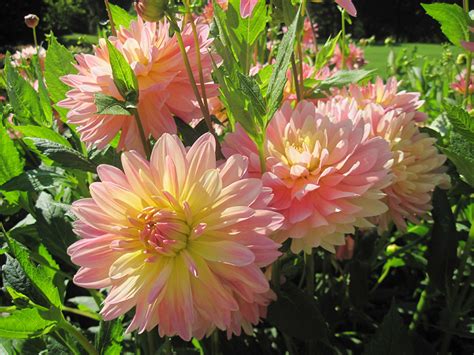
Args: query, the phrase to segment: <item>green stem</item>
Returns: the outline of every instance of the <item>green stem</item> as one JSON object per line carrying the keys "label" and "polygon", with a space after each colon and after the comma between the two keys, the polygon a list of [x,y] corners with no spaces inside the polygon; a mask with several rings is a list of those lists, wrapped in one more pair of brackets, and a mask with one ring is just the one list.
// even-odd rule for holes
{"label": "green stem", "polygon": [[[466,79],[465,77],[466,82],[464,98],[467,105],[469,105],[471,100],[471,96],[469,92],[469,88],[471,80],[472,64],[472,52],[468,51],[467,50],[466,71]],[[469,0],[463,0],[463,8],[466,13],[469,14]]]}
{"label": "green stem", "polygon": [[172,15],[168,15],[168,18],[175,31],[176,36],[186,69],[192,88],[199,106],[203,115],[204,119],[209,131],[215,138],[217,147],[217,151],[216,153],[219,158],[223,157],[221,150],[220,144],[216,133],[213,127],[209,112],[205,105],[204,106],[203,101],[195,80],[189,59],[188,55],[186,51],[180,29]]}
{"label": "green stem", "polygon": [[94,313],[89,312],[65,306],[62,306],[62,310],[67,312],[79,315],[85,317],[95,320],[99,321],[101,320],[100,316]]}
{"label": "green stem", "polygon": [[[301,99],[304,99],[304,82],[303,63],[303,58],[304,60],[303,53],[301,44],[301,40],[298,40],[297,44],[297,48],[299,60],[298,62],[299,66],[299,71],[300,77],[299,81],[300,89],[300,93]],[[301,36],[298,37],[301,39]]]}
{"label": "green stem", "polygon": [[115,26],[112,15],[109,2],[108,0],[104,0],[105,5],[106,9],[108,15],[111,28],[111,29],[113,36],[116,36],[117,34]]}
{"label": "green stem", "polygon": [[133,109],[133,113],[136,123],[138,127],[144,150],[147,158],[150,158],[151,152],[151,148],[148,140],[145,134],[145,132],[140,118],[139,113],[137,109]]}
{"label": "green stem", "polygon": [[346,25],[345,27],[346,22],[345,18],[346,14],[346,11],[343,9],[341,13],[341,21],[342,19],[341,28],[342,33],[341,42],[341,52],[342,64],[341,69],[344,70],[346,66],[345,59],[346,38]]}
{"label": "green stem", "polygon": [[265,149],[264,144],[265,146],[265,137],[262,137],[262,142],[258,144],[257,145],[257,146],[259,157],[261,171],[262,175],[266,170],[266,164]]}
{"label": "green stem", "polygon": [[211,354],[214,355],[218,355],[220,354],[220,350],[218,349],[220,348],[219,343],[219,334],[217,329],[212,333],[211,338]]}
{"label": "green stem", "polygon": [[81,345],[87,352],[88,354],[95,355],[99,355],[98,351],[95,348],[83,334],[79,331],[72,325],[64,319],[59,323],[60,327],[74,337]]}
{"label": "green stem", "polygon": [[36,29],[35,27],[32,29],[33,33],[34,45],[37,51],[37,55],[39,56],[39,51],[37,38]]}
{"label": "green stem", "polygon": [[420,317],[426,307],[427,303],[428,296],[428,292],[429,282],[428,284],[421,294],[419,300],[417,304],[416,309],[413,315],[412,320],[409,326],[409,331],[412,335],[414,333],[418,325]]}
{"label": "green stem", "polygon": [[295,89],[298,103],[300,100],[301,102],[301,95],[299,82],[298,77],[298,72],[295,60],[294,53],[291,58],[291,63],[294,81]]}

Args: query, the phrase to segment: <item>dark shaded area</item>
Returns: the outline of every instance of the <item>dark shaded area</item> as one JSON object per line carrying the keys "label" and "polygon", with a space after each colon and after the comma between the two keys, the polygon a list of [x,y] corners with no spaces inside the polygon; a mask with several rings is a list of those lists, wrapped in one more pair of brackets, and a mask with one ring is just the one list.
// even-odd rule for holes
{"label": "dark shaded area", "polygon": [[[453,3],[463,6],[461,0],[353,0],[358,12],[358,17],[353,20],[353,25],[349,27],[349,32],[352,32],[354,38],[367,38],[374,35],[378,41],[383,41],[386,37],[391,36],[395,38],[398,42],[423,42],[436,43],[445,42],[446,40],[439,27],[439,24],[426,14],[421,5],[423,3],[434,3],[438,2]],[[316,3],[312,4],[312,12],[316,21],[319,25],[320,33],[320,38],[325,38],[338,32],[341,26],[340,14],[332,1],[324,1],[324,3]],[[472,9],[474,5],[474,1],[470,0],[470,8]]]}

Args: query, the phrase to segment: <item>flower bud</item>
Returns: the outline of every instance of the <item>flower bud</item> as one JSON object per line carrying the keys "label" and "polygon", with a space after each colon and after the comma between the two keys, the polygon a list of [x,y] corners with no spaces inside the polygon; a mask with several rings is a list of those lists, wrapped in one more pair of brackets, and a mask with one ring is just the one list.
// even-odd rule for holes
{"label": "flower bud", "polygon": [[160,20],[164,16],[167,9],[169,0],[139,0],[135,3],[135,7],[137,14],[145,20],[151,22],[156,22]]}
{"label": "flower bud", "polygon": [[39,17],[34,14],[29,14],[24,17],[24,18],[26,26],[33,29],[36,28],[39,22]]}

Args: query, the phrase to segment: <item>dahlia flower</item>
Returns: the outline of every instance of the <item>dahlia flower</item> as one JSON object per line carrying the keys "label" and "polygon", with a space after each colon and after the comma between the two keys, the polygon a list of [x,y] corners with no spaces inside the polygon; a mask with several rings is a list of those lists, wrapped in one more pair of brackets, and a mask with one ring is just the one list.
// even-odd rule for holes
{"label": "dahlia flower", "polygon": [[[43,47],[39,46],[39,52],[36,47],[30,45],[25,47],[20,50],[16,51],[11,57],[12,61],[12,66],[21,68],[23,66],[29,66],[34,56],[38,53],[38,58],[41,69],[44,70],[44,64],[46,55],[46,51]],[[20,69],[20,75],[22,72]]]}
{"label": "dahlia flower", "polygon": [[[202,117],[189,80],[175,36],[169,37],[169,23],[165,21],[158,23],[144,22],[140,17],[132,22],[129,29],[121,27],[118,31],[117,37],[109,37],[112,44],[122,53],[133,69],[138,79],[140,92],[138,111],[146,136],[157,138],[165,132],[176,133],[176,126],[173,118],[173,114],[187,122]],[[59,106],[70,109],[68,114],[69,122],[78,126],[78,131],[81,135],[81,139],[89,145],[95,144],[98,148],[103,148],[121,131],[118,149],[134,149],[142,152],[143,148],[139,137],[137,124],[132,116],[118,115],[99,115],[94,101],[96,92],[122,99],[113,81],[106,41],[101,39],[93,54],[81,54],[76,57],[78,74],[64,76],[62,80],[73,89],[67,93],[67,98],[59,103]],[[210,99],[218,94],[217,87],[212,81],[211,74],[212,65],[209,48],[212,41],[209,37],[209,25],[197,22],[203,71],[207,95]],[[195,77],[198,77],[197,55],[191,26],[187,23],[182,34],[185,45]]]}
{"label": "dahlia flower", "polygon": [[427,115],[424,113],[417,110],[424,104],[424,100],[420,100],[420,93],[414,92],[398,91],[399,82],[393,77],[387,80],[386,85],[380,77],[378,77],[375,83],[369,83],[364,86],[362,86],[355,84],[350,85],[349,90],[341,90],[339,95],[346,97],[350,97],[356,100],[359,108],[363,109],[368,105],[374,103],[383,107],[385,111],[396,110],[397,112],[414,113],[414,117],[417,122],[421,122],[427,119]]}
{"label": "dahlia flower", "polygon": [[357,15],[357,11],[352,1],[353,0],[335,0],[337,4],[347,11],[351,16],[356,17]]}
{"label": "dahlia flower", "polygon": [[[315,68],[303,61],[303,80],[310,79],[320,80],[320,81],[328,79],[331,75],[331,70],[326,66],[322,68],[317,72],[315,72]],[[284,100],[292,102],[296,102],[297,97],[293,72],[290,68],[286,74],[287,80],[286,84],[284,88],[283,96]],[[302,94],[304,99],[315,102],[318,100],[311,100],[312,92],[303,92]]]}
{"label": "dahlia flower", "polygon": [[[456,76],[456,81],[451,84],[451,88],[455,91],[463,95],[465,94],[466,90],[466,78],[467,74],[465,68],[461,73]],[[473,94],[474,92],[474,75],[471,75],[471,78],[470,78],[468,90],[469,90],[469,94]]]}
{"label": "dahlia flower", "polygon": [[[202,16],[207,23],[211,23],[214,19],[214,7],[212,1],[208,1],[210,2],[204,7],[203,11]],[[216,0],[216,2],[222,9],[226,11],[228,8],[228,0]]]}
{"label": "dahlia flower", "polygon": [[419,219],[428,217],[428,212],[432,209],[431,200],[434,187],[449,188],[450,184],[449,176],[445,172],[443,165],[447,157],[439,153],[435,145],[436,140],[425,133],[421,133],[417,125],[414,112],[405,113],[394,110],[386,112],[384,108],[378,105],[373,104],[366,107],[364,114],[366,121],[370,122],[372,130],[371,135],[384,138],[389,144],[393,155],[393,163],[391,170],[393,177],[392,183],[382,191],[387,195],[384,199],[389,208],[387,212],[375,218],[379,225],[379,231],[384,231],[388,229],[390,222],[394,222],[399,229],[405,231],[407,226],[406,220],[419,224]]}
{"label": "dahlia flower", "polygon": [[[344,58],[345,69],[346,68],[350,70],[359,69],[367,64],[364,54],[364,50],[362,48],[358,47],[353,43],[349,43],[349,53]],[[335,48],[333,56],[330,61],[331,64],[335,66],[339,70],[343,68],[343,58],[340,46],[337,44]]]}
{"label": "dahlia flower", "polygon": [[241,17],[245,19],[246,18],[251,16],[254,9],[258,2],[258,0],[240,0],[240,11]]}
{"label": "dahlia flower", "polygon": [[[264,185],[272,188],[274,195],[269,207],[285,215],[285,223],[275,235],[276,241],[283,241],[288,238],[292,238],[291,249],[295,254],[303,250],[307,253],[311,253],[312,248],[320,246],[331,252],[335,252],[335,246],[345,244],[344,234],[354,232],[354,228],[371,226],[367,218],[387,212],[387,207],[381,200],[384,196],[381,189],[389,184],[390,180],[388,173],[391,162],[391,155],[387,142],[378,137],[369,138],[370,126],[364,122],[355,102],[348,100],[344,100],[331,106],[332,111],[321,111],[311,102],[301,101],[293,111],[289,102],[285,102],[282,108],[269,123],[266,134],[265,150],[266,170],[262,177]],[[223,147],[223,153],[228,156],[236,152],[248,156],[254,175],[261,173],[255,162],[257,151],[255,144],[251,144],[242,129],[237,129],[235,133],[227,135]]]}
{"label": "dahlia flower", "polygon": [[215,139],[208,133],[201,137],[187,151],[176,135],[163,134],[155,145],[149,163],[134,151],[122,153],[123,172],[115,167],[104,165],[98,167],[99,182],[90,185],[91,197],[73,203],[72,211],[78,218],[73,229],[82,239],[70,246],[68,252],[73,262],[81,267],[73,279],[77,285],[88,288],[110,288],[100,315],[106,320],[114,319],[134,308],[135,314],[127,330],[149,331],[158,325],[160,336],[179,336],[185,340],[210,334],[216,328],[227,331],[228,335],[251,331],[253,325],[265,316],[267,305],[274,297],[267,280],[260,268],[269,265],[279,256],[278,245],[267,236],[281,226],[283,219],[281,215],[266,209],[272,193],[257,179],[244,178],[248,162],[240,155],[231,156],[221,167],[216,167]]}

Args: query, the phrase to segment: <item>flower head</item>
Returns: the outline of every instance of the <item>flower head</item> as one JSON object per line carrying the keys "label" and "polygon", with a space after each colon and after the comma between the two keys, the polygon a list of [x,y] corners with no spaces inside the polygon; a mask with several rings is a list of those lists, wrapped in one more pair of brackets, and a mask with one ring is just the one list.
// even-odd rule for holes
{"label": "flower head", "polygon": [[356,17],[357,15],[357,11],[352,1],[353,0],[335,0],[338,5],[340,6],[350,14],[351,16]]}
{"label": "flower head", "polygon": [[[466,90],[466,78],[467,74],[465,68],[461,73],[456,76],[456,81],[451,84],[451,88],[455,91],[463,95],[465,94]],[[469,81],[469,87],[468,85],[469,94],[473,94],[474,92],[474,75],[471,75],[471,77]]]}
{"label": "flower head", "polygon": [[258,0],[240,0],[240,11],[241,17],[245,19],[246,18],[251,16],[254,9],[258,2]]}
{"label": "flower head", "polygon": [[342,69],[344,64],[347,69],[351,70],[355,69],[359,69],[367,64],[364,54],[364,50],[353,43],[349,43],[349,51],[348,55],[344,56],[344,63],[343,58],[340,46],[337,44],[335,48],[333,56],[330,62],[334,65],[336,69]]}
{"label": "flower head", "polygon": [[73,262],[81,266],[74,279],[75,284],[89,288],[111,287],[101,312],[105,320],[113,319],[135,308],[135,315],[128,330],[149,331],[158,325],[160,336],[178,335],[187,341],[192,337],[200,338],[218,328],[239,335],[242,328],[247,331],[265,315],[266,307],[273,297],[268,282],[260,268],[269,265],[279,256],[278,245],[267,236],[280,226],[283,218],[278,213],[265,210],[272,193],[257,179],[243,178],[247,168],[247,160],[239,155],[232,156],[220,167],[216,166],[214,138],[209,134],[203,136],[187,151],[176,135],[164,134],[156,143],[149,163],[135,152],[125,152],[122,156],[123,171],[111,166],[102,165],[97,169],[101,182],[91,184],[91,198],[79,200],[73,204],[73,212],[79,218],[75,223],[75,231],[82,239],[73,244],[68,250]]}
{"label": "flower head", "polygon": [[162,19],[168,6],[169,0],[138,0],[135,4],[135,8],[138,15],[144,19],[144,20],[152,22],[156,22]]}
{"label": "flower head", "polygon": [[425,133],[421,133],[417,125],[414,112],[405,113],[394,110],[386,112],[384,108],[378,105],[373,104],[366,107],[364,114],[365,119],[371,123],[372,130],[371,135],[384,138],[389,144],[393,155],[393,163],[391,170],[393,177],[392,183],[382,191],[387,195],[384,199],[389,208],[387,212],[375,218],[379,225],[379,231],[387,230],[392,221],[401,230],[406,230],[406,220],[419,224],[419,219],[427,216],[432,207],[431,202],[433,192],[436,186],[446,188],[450,187],[450,180],[444,169],[443,165],[447,157],[439,153],[435,145],[436,140]]}
{"label": "flower head", "polygon": [[[138,80],[140,93],[138,107],[139,114],[146,136],[157,138],[164,132],[176,133],[176,126],[173,118],[173,114],[187,122],[203,117],[197,103],[181,56],[176,37],[169,37],[169,24],[165,21],[159,23],[145,22],[139,18],[132,22],[129,29],[121,27],[118,31],[117,37],[111,37],[110,41],[124,56],[133,69]],[[81,54],[76,57],[78,74],[64,76],[62,80],[73,89],[67,93],[67,98],[58,104],[69,109],[68,118],[70,123],[77,125],[82,139],[89,145],[96,145],[101,149],[107,144],[121,131],[121,135],[118,149],[134,149],[142,151],[142,144],[139,137],[137,124],[132,116],[96,114],[95,93],[101,93],[122,99],[113,81],[112,72],[106,42],[102,38],[95,50],[95,54]],[[211,75],[212,65],[209,48],[212,41],[209,37],[209,26],[198,21],[197,26],[206,91],[209,98],[218,95],[217,87],[212,81]],[[198,77],[197,55],[191,26],[187,24],[182,34],[194,75]]]}
{"label": "flower head", "polygon": [[[388,173],[391,155],[387,144],[382,138],[369,138],[370,128],[363,120],[355,103],[346,100],[319,107],[310,102],[302,101],[293,110],[287,101],[277,113],[267,128],[267,140],[265,144],[266,170],[262,177],[264,185],[272,188],[274,195],[269,207],[285,215],[285,223],[280,231],[276,233],[277,240],[282,241],[288,238],[292,238],[291,248],[294,253],[303,250],[309,254],[313,247],[320,246],[335,253],[335,245],[341,245],[345,243],[344,237],[345,233],[353,233],[355,226],[363,227],[371,225],[366,218],[384,213],[387,209],[386,205],[380,201],[384,196],[380,190],[391,181]],[[237,145],[230,143],[237,141],[237,135],[242,136],[243,130],[226,136],[223,153],[229,155]],[[251,148],[248,142],[241,145],[236,151],[245,155]],[[250,161],[255,160],[256,148],[254,144],[252,154],[248,154]],[[247,141],[241,137],[241,142]]]}
{"label": "flower head", "polygon": [[420,100],[420,93],[414,92],[398,91],[399,82],[393,77],[388,79],[386,85],[380,77],[378,77],[375,83],[369,83],[364,86],[354,84],[349,87],[349,90],[341,90],[339,94],[345,97],[350,97],[357,101],[359,108],[363,109],[368,105],[374,103],[380,105],[387,112],[391,110],[396,110],[397,112],[414,113],[414,117],[417,122],[425,121],[428,115],[418,110],[424,104],[424,100]]}
{"label": "flower head", "polygon": [[29,14],[25,16],[24,19],[26,26],[33,29],[36,28],[39,23],[39,18],[37,15],[33,14]]}

